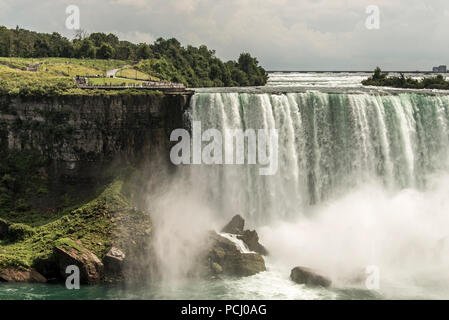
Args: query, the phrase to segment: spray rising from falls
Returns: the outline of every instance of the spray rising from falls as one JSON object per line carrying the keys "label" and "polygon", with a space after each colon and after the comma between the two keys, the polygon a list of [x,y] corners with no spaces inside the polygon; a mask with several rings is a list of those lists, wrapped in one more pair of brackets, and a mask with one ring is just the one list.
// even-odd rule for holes
{"label": "spray rising from falls", "polygon": [[448,168],[449,142],[449,96],[412,93],[406,93],[385,95],[368,93],[325,93],[313,91],[304,93],[273,94],[245,93],[198,93],[193,96],[191,104],[191,119],[201,122],[203,129],[214,128],[223,131],[227,129],[279,129],[278,173],[272,176],[260,176],[255,165],[220,165],[192,167],[192,175],[196,181],[204,184],[211,200],[228,216],[234,213],[241,213],[254,222],[263,222],[297,217],[313,205],[342,195],[349,190],[364,183],[376,181],[387,190],[398,190],[406,188],[426,189],[429,174],[443,172]]}

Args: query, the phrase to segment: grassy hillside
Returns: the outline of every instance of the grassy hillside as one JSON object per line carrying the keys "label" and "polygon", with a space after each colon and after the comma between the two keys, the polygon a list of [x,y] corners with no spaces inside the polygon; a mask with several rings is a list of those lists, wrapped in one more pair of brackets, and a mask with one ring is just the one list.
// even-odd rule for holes
{"label": "grassy hillside", "polygon": [[154,81],[159,81],[160,79],[147,73],[137,70],[137,68],[124,68],[117,72],[116,76],[131,79],[136,79]]}
{"label": "grassy hillside", "polygon": [[[50,95],[93,95],[97,94],[112,95],[116,94],[137,93],[130,90],[122,91],[91,90],[87,91],[77,88],[74,81],[74,76],[95,75],[104,76],[107,70],[115,69],[127,65],[130,61],[112,60],[88,59],[60,58],[8,58],[0,57],[0,94],[15,95],[22,95],[20,96],[33,95],[43,96]],[[129,80],[106,78],[97,78],[95,79],[90,79],[90,83],[99,84],[110,83],[115,84],[124,83],[138,83],[134,80]]]}
{"label": "grassy hillside", "polygon": [[[143,79],[155,77],[164,80],[175,82],[182,82],[186,87],[241,86],[258,86],[263,85],[267,82],[268,76],[265,70],[259,64],[258,60],[247,53],[241,53],[236,60],[223,61],[216,56],[215,52],[204,45],[196,47],[190,45],[184,46],[175,38],[167,39],[159,38],[153,43],[143,43],[137,44],[121,40],[113,34],[93,33],[87,36],[81,35],[72,40],[63,37],[57,33],[48,34],[31,31],[19,28],[11,29],[0,26],[0,57],[34,58],[34,60],[40,60],[44,57],[58,57],[63,59],[48,58],[50,63],[61,62],[65,63],[65,58],[90,59],[88,63],[83,66],[92,68],[101,73],[109,67],[113,69],[113,63],[122,66],[127,62],[132,61],[139,64],[136,67]],[[122,72],[122,76],[128,75],[135,79],[135,70],[128,69]],[[58,73],[71,74],[70,68],[59,67]],[[13,61],[10,66],[23,68],[23,61]],[[32,59],[31,64],[37,63]]]}

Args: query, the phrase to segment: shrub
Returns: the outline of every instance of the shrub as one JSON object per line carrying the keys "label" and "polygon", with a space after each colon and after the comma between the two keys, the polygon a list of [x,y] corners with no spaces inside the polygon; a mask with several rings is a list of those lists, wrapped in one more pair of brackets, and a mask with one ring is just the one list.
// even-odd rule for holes
{"label": "shrub", "polygon": [[32,236],[35,232],[35,230],[31,227],[27,225],[19,223],[15,223],[15,224],[10,225],[8,231],[8,239],[12,242],[23,240]]}
{"label": "shrub", "polygon": [[55,247],[57,247],[62,248],[68,251],[69,251],[72,249],[74,249],[81,253],[83,252],[82,248],[70,238],[62,238],[58,240],[54,243]]}

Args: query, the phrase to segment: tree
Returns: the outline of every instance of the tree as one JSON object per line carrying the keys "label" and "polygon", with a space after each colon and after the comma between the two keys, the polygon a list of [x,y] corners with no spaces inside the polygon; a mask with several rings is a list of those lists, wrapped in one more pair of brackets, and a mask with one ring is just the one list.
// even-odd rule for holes
{"label": "tree", "polygon": [[82,40],[88,37],[88,32],[82,29],[79,29],[75,31],[74,38],[78,40]]}
{"label": "tree", "polygon": [[108,44],[103,42],[101,45],[101,46],[97,52],[97,58],[102,59],[109,59],[113,57],[114,55],[114,51],[113,47]]}
{"label": "tree", "polygon": [[79,42],[80,43],[77,52],[77,57],[82,58],[95,58],[96,50],[94,45],[92,41],[88,39],[85,39]]}
{"label": "tree", "polygon": [[97,32],[89,35],[88,39],[90,39],[96,47],[100,47],[103,43],[107,43],[107,35],[104,33]]}
{"label": "tree", "polygon": [[0,26],[0,56],[4,57],[8,57],[11,55],[12,37],[12,33],[6,27],[2,26]]}
{"label": "tree", "polygon": [[142,44],[139,44],[136,51],[136,55],[137,59],[148,59],[152,57],[152,51],[150,47],[146,44],[144,43],[140,43]]}
{"label": "tree", "polygon": [[106,42],[114,48],[116,48],[118,46],[119,42],[119,40],[117,36],[111,33],[109,33],[106,37]]}
{"label": "tree", "polygon": [[382,73],[381,69],[379,68],[381,67],[376,67],[374,71],[374,75],[372,76],[373,80],[380,80],[385,79],[387,75],[386,73]]}
{"label": "tree", "polygon": [[124,60],[128,60],[131,55],[131,50],[128,46],[124,45],[120,45],[122,46],[117,47],[115,57],[117,59]]}
{"label": "tree", "polygon": [[50,47],[49,42],[44,39],[37,39],[35,43],[34,44],[33,56],[36,57],[46,57],[51,56]]}

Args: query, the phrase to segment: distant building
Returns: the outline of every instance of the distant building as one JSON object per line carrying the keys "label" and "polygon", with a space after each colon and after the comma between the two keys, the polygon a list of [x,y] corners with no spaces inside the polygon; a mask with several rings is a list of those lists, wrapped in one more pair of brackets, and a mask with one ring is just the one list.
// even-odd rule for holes
{"label": "distant building", "polygon": [[445,65],[441,65],[437,67],[433,67],[433,72],[436,73],[447,73],[447,66]]}

